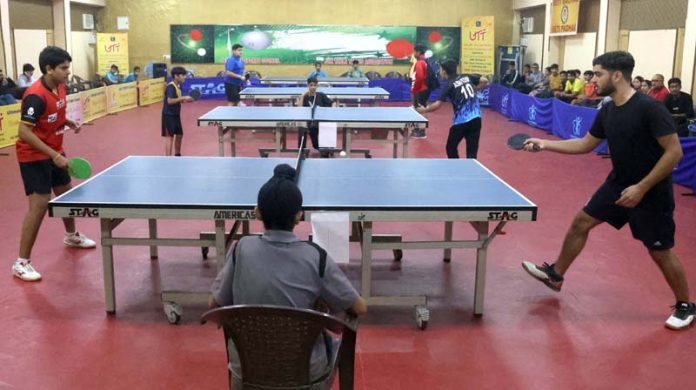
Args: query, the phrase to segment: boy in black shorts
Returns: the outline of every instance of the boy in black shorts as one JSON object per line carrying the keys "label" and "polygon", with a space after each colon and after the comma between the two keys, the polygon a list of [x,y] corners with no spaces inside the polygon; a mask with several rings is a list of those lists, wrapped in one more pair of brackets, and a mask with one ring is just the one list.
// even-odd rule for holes
{"label": "boy in black shorts", "polygon": [[663,104],[643,94],[636,93],[630,84],[635,61],[628,52],[607,52],[593,60],[594,79],[597,83],[599,96],[611,96],[613,101],[601,108],[588,134],[584,138],[561,141],[530,139],[525,144],[525,151],[547,150],[568,154],[588,153],[598,146],[603,139],[607,139],[610,148],[613,169],[605,182],[576,216],[565,238],[562,249],[555,263],[538,265],[526,261],[521,264],[529,274],[556,291],[560,291],[566,271],[582,250],[591,229],[605,221],[617,229],[628,223],[634,237],[642,242],[662,272],[676,298],[675,310],[665,323],[666,328],[677,330],[687,328],[693,323],[696,307],[689,299],[688,285],[682,265],[671,249],[674,245],[675,224],[673,219],[674,203],[671,172],[682,157],[682,150],[673,121]]}
{"label": "boy in black shorts", "polygon": [[[53,191],[54,195],[59,195],[71,189],[70,178],[67,171],[69,162],[63,149],[63,129],[65,125],[79,134],[81,125],[66,117],[67,100],[65,83],[70,75],[71,56],[63,49],[53,46],[49,46],[42,50],[39,56],[39,65],[43,76],[26,89],[22,102],[22,111],[16,148],[21,175],[28,200],[29,208],[22,225],[19,252],[19,256],[12,266],[12,274],[23,281],[39,281],[42,276],[31,265],[30,256]],[[66,233],[63,241],[66,246],[77,248],[95,248],[95,242],[75,230],[75,222],[73,218],[63,218]]]}
{"label": "boy in black shorts", "polygon": [[186,78],[186,70],[182,67],[178,66],[171,69],[172,80],[167,86],[165,92],[162,115],[161,135],[165,138],[165,156],[172,156],[172,146],[174,146],[174,156],[181,156],[181,147],[183,132],[180,115],[181,107],[181,103],[194,101],[190,96],[182,96],[180,87]]}

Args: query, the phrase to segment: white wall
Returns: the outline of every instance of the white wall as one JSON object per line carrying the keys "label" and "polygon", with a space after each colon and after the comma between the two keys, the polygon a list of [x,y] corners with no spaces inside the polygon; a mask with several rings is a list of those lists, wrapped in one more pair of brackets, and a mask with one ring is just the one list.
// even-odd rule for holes
{"label": "white wall", "polygon": [[33,65],[37,71],[36,74],[40,74],[38,59],[40,52],[48,45],[47,30],[32,30],[16,29],[13,31],[15,46],[15,64],[16,74],[18,75],[22,73],[22,68],[24,63],[29,63]]}
{"label": "white wall", "polygon": [[543,52],[543,46],[544,34],[524,34],[521,38],[525,43],[527,47],[524,59],[524,64],[528,64],[537,63],[542,64]]}
{"label": "white wall", "polygon": [[596,39],[597,33],[582,33],[574,35],[562,37],[565,39],[565,43],[563,63],[563,69],[579,69],[583,71],[592,69],[592,61],[595,56]]}
{"label": "white wall", "polygon": [[72,68],[72,73],[87,80],[91,80],[96,71],[95,50],[94,44],[90,45],[88,41],[93,32],[87,31],[73,31],[71,34],[71,39],[73,50],[72,59],[73,57]]}
{"label": "white wall", "polygon": [[675,28],[670,30],[656,30],[630,31],[629,36],[629,51],[634,57],[636,64],[633,75],[640,75],[648,79],[657,73],[664,75],[666,84],[668,79],[672,77],[672,73],[675,56],[675,52],[677,32]]}

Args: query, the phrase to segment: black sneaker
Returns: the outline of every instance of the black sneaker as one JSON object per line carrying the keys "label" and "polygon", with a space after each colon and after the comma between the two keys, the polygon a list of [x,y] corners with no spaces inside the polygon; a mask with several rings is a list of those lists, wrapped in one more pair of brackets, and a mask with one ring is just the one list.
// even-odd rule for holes
{"label": "black sneaker", "polygon": [[691,303],[683,302],[677,302],[675,306],[672,306],[674,313],[666,320],[665,325],[668,328],[674,330],[680,330],[685,329],[692,325],[696,314],[696,304],[692,302]]}
{"label": "black sneaker", "polygon": [[522,266],[525,271],[536,279],[542,282],[554,291],[559,292],[562,286],[564,278],[555,272],[553,264],[543,263],[543,265],[539,266],[527,261],[523,261]]}

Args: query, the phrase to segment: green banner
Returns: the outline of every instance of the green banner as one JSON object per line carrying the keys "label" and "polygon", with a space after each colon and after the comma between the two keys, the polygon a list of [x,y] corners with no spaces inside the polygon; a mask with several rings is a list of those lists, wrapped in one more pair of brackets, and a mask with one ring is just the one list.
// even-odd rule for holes
{"label": "green banner", "polygon": [[450,58],[459,59],[460,47],[460,27],[369,26],[322,26],[276,25],[171,25],[171,54],[173,63],[222,63],[230,56],[232,44],[241,43],[245,49],[243,58],[246,64],[311,64],[318,61],[328,64],[345,65],[356,59],[363,65],[383,65],[408,64],[410,56],[416,43],[424,44],[436,59],[441,60]]}

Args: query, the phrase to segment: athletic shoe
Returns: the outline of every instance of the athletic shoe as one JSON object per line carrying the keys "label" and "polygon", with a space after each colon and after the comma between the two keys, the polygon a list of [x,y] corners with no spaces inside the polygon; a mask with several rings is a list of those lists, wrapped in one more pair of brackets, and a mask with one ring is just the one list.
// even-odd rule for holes
{"label": "athletic shoe", "polygon": [[692,302],[691,303],[683,302],[677,302],[676,306],[672,306],[674,313],[669,317],[665,323],[666,327],[673,330],[680,330],[685,329],[692,325],[696,314],[696,304]]}
{"label": "athletic shoe", "polygon": [[78,232],[73,233],[75,234],[70,235],[66,235],[64,239],[64,244],[69,247],[82,248],[94,248],[97,244],[92,240]]}
{"label": "athletic shoe", "polygon": [[12,267],[12,274],[16,277],[24,281],[32,282],[33,281],[38,281],[41,279],[41,275],[33,268],[29,262],[25,263],[22,263],[16,260]]}
{"label": "athletic shoe", "polygon": [[556,292],[560,292],[564,278],[555,272],[553,264],[543,263],[543,265],[539,266],[527,261],[523,261],[522,266],[525,271],[533,277],[542,282],[547,286]]}
{"label": "athletic shoe", "polygon": [[414,129],[411,134],[411,138],[416,139],[427,139],[427,137],[425,129]]}

